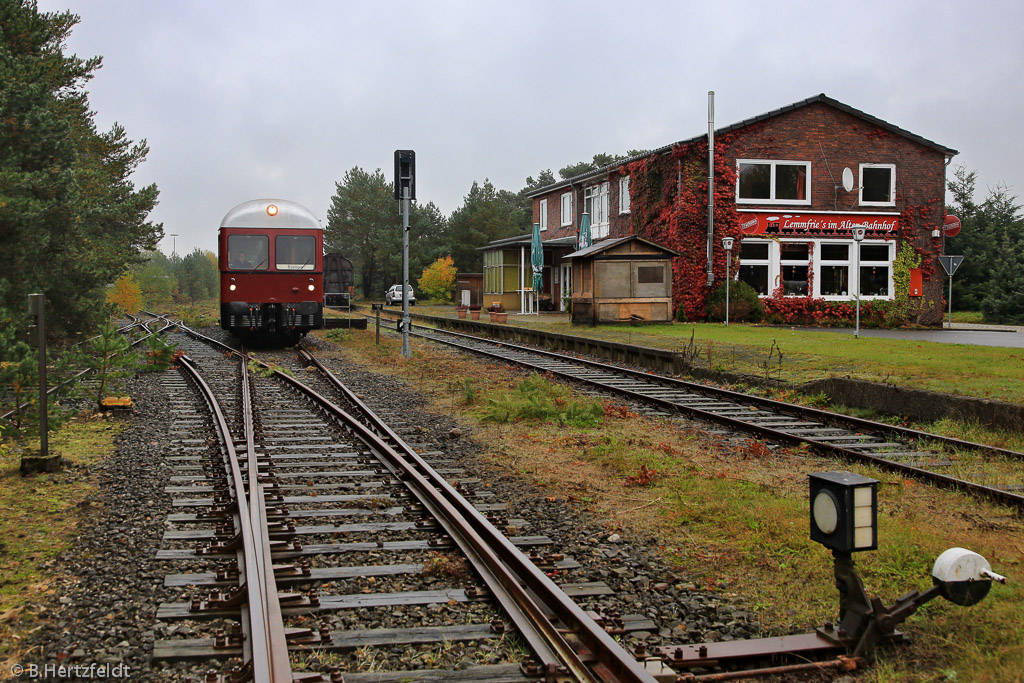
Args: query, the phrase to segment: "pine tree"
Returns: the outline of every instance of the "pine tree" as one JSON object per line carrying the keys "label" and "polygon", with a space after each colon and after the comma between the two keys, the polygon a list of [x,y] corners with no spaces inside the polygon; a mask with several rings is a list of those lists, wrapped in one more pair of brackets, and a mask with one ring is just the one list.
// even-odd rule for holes
{"label": "pine tree", "polygon": [[[0,253],[4,253],[4,277],[0,279],[0,308],[23,311],[26,293],[41,292],[47,296],[49,330],[56,335],[86,328],[102,319],[105,290],[145,248],[153,248],[162,235],[162,227],[145,221],[158,196],[155,184],[136,191],[129,178],[148,152],[145,142],[133,143],[117,123],[106,134],[97,131],[84,86],[102,62],[97,56],[86,60],[64,54],[65,42],[79,18],[69,12],[39,13],[35,0],[3,0],[0,4]],[[14,324],[24,326],[28,320],[16,317]]]}

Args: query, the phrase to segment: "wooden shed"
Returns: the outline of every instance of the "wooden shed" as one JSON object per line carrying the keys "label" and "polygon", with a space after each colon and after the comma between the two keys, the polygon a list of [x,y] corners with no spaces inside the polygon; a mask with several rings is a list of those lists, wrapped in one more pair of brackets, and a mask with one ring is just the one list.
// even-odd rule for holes
{"label": "wooden shed", "polygon": [[613,323],[635,321],[664,322],[673,320],[672,299],[672,259],[680,253],[631,234],[622,238],[605,240],[562,257],[572,262],[572,323],[579,324]]}

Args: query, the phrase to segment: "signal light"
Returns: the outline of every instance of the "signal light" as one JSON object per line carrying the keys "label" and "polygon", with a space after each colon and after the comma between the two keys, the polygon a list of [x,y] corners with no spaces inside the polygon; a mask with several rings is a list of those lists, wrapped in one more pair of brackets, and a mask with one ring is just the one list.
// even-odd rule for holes
{"label": "signal light", "polygon": [[844,552],[872,550],[877,549],[877,481],[849,472],[810,473],[811,525],[811,539],[833,550]]}

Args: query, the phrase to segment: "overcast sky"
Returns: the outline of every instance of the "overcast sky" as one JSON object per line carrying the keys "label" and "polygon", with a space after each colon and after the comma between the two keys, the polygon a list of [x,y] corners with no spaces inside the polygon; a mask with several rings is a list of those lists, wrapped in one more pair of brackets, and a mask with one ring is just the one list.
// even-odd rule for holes
{"label": "overcast sky", "polygon": [[660,147],[707,131],[707,91],[716,91],[716,126],[724,126],[821,93],[959,152],[952,162],[978,171],[979,199],[999,183],[1024,192],[1022,112],[1024,108],[1024,3],[902,0],[656,2],[525,0],[375,1],[38,0],[41,11],[70,10],[82,17],[66,48],[81,57],[103,56],[103,66],[87,86],[100,130],[121,122],[132,140],[146,139],[152,151],[133,178],[137,187],[156,182],[161,202],[150,217],[164,224],[163,252],[170,253],[174,232],[179,255],[198,247],[215,251],[219,220],[237,203],[262,196],[292,199],[309,207],[324,223],[335,185],[351,167],[381,168],[390,180],[395,148],[417,152],[417,194],[420,202],[433,201],[446,216],[459,206],[474,180],[490,179],[498,188],[519,191],[526,178],[604,153]]}

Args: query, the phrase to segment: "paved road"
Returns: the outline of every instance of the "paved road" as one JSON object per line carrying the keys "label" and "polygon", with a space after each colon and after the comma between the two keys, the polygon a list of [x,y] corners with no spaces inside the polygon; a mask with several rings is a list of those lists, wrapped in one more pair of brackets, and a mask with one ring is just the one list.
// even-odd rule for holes
{"label": "paved road", "polygon": [[[970,324],[960,324],[953,322],[953,329],[929,330],[860,329],[860,337],[874,337],[957,344],[991,346],[1014,348],[1024,348],[1024,327],[998,326],[990,326]],[[853,335],[855,330],[851,328],[816,328],[816,331]]]}

